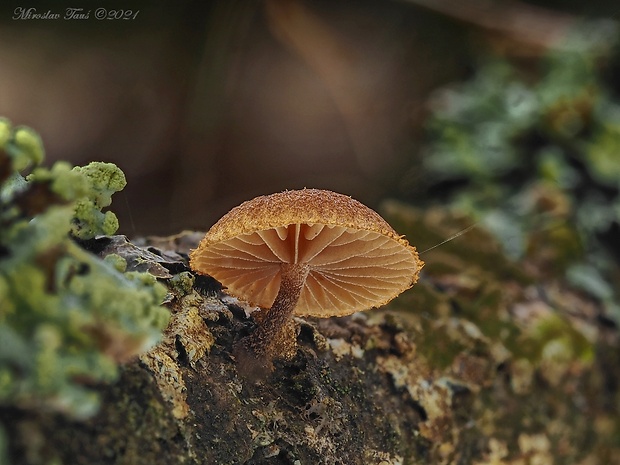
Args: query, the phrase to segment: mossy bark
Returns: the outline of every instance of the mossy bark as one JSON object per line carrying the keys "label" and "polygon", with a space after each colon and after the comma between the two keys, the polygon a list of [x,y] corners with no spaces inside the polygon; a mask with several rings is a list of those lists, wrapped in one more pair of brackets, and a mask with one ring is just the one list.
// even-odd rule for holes
{"label": "mossy bark", "polygon": [[[216,282],[187,273],[185,258],[197,235],[144,241],[173,278],[164,278],[171,290],[167,303],[173,318],[160,345],[125,365],[116,384],[96,387],[103,401],[98,416],[83,422],[29,408],[1,408],[0,415],[8,439],[11,464],[236,464],[525,464],[620,463],[620,425],[619,414],[620,356],[617,327],[603,316],[597,303],[554,276],[537,276],[505,258],[485,234],[476,231],[465,241],[432,252],[420,282],[388,308],[331,320],[295,319],[298,348],[293,359],[276,360],[274,372],[256,384],[239,376],[232,351],[235,342],[252,331],[254,324],[242,304],[226,296]],[[428,216],[418,217],[409,211],[395,219],[398,231],[434,230]],[[107,245],[101,254],[120,252],[117,246]],[[415,233],[407,236],[416,244]]]}

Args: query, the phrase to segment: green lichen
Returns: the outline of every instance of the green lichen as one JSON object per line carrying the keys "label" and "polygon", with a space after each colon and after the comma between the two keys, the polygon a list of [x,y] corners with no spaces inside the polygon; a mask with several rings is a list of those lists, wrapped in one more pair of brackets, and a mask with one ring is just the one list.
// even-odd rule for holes
{"label": "green lichen", "polygon": [[31,166],[40,164],[43,160],[45,152],[40,137],[31,129],[27,127],[17,127],[9,131],[10,124],[5,118],[2,122],[2,135],[0,135],[0,141],[4,140],[3,147],[12,157],[14,169],[19,172],[24,170]]}
{"label": "green lichen", "polygon": [[[436,197],[451,204],[454,210],[469,215],[494,233],[512,258],[531,260],[542,275],[577,276],[573,269],[596,268],[607,289],[613,291],[614,276],[619,272],[614,240],[620,220],[620,170],[618,160],[620,141],[620,105],[601,70],[618,38],[618,28],[614,23],[595,24],[587,23],[569,34],[561,49],[551,51],[534,66],[523,67],[502,57],[485,56],[471,80],[441,90],[432,101],[432,115],[428,124],[430,139],[424,159],[426,187],[439,193]],[[620,321],[617,291],[605,299],[607,317]]]}
{"label": "green lichen", "polygon": [[[451,366],[463,354],[494,358],[501,364],[512,358],[529,363],[532,369],[540,370],[553,382],[560,380],[570,365],[576,363],[585,367],[593,363],[595,348],[593,342],[596,331],[593,327],[570,319],[575,303],[560,292],[550,292],[544,295],[544,300],[536,293],[534,284],[538,282],[516,263],[506,259],[485,230],[473,229],[465,244],[453,241],[422,256],[426,262],[424,276],[412,291],[404,293],[390,304],[390,308],[405,314],[414,334],[417,347],[416,356],[426,358],[433,367],[445,368]],[[439,242],[439,238],[449,236],[457,220],[447,213],[440,215],[434,210],[421,211],[405,204],[390,202],[383,206],[388,219],[417,244],[420,236],[422,249]],[[611,298],[611,292],[599,280],[593,281],[594,274],[590,268],[581,272],[582,278],[591,277],[581,288],[590,288],[589,294],[599,297],[601,302]],[[532,296],[525,297],[520,289],[528,289]]]}
{"label": "green lichen", "polygon": [[195,278],[193,274],[189,272],[181,272],[170,279],[169,284],[170,288],[178,292],[182,295],[186,295],[191,293],[195,282]]}
{"label": "green lichen", "polygon": [[12,131],[10,122],[8,119],[0,117],[0,147],[5,147],[8,141],[10,140]]}
{"label": "green lichen", "polygon": [[[97,410],[99,399],[90,386],[94,383],[114,381],[118,374],[118,364],[154,345],[168,321],[169,312],[160,305],[167,290],[149,273],[125,272],[126,262],[120,257],[111,255],[103,260],[82,248],[76,239],[84,240],[117,231],[118,223],[114,214],[100,211],[111,204],[111,195],[126,185],[123,173],[113,164],[98,163],[72,168],[68,163],[58,162],[50,169],[39,166],[44,152],[38,136],[28,128],[11,128],[7,120],[0,120],[0,165],[13,168],[0,181],[0,345],[0,405],[54,410],[76,417],[87,417]],[[27,168],[31,174],[22,176]]]}
{"label": "green lichen", "polygon": [[101,212],[101,208],[105,208],[111,204],[111,196],[125,187],[126,183],[125,177],[122,171],[114,165],[109,163],[94,162],[84,167],[75,167],[74,171],[83,176],[89,185],[88,196],[78,200],[76,207],[75,221],[72,233],[80,239],[89,239],[99,234],[108,235],[114,234],[118,228],[118,220],[111,211]]}
{"label": "green lichen", "polygon": [[127,262],[124,258],[117,254],[109,254],[104,257],[104,262],[108,263],[114,267],[118,271],[122,273],[126,271],[127,266]]}

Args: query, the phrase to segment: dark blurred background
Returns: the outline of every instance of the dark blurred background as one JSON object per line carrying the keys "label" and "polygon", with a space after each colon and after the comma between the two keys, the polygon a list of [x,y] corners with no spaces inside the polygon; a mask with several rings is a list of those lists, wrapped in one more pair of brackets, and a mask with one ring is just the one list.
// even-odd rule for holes
{"label": "dark blurred background", "polygon": [[[70,3],[28,0],[0,5],[0,115],[38,130],[45,142],[48,163],[62,159],[81,165],[93,160],[112,161],[122,168],[129,180],[125,191],[115,196],[113,206],[125,235],[168,234],[189,228],[205,230],[232,206],[257,195],[304,187],[326,188],[346,193],[375,207],[382,198],[423,199],[426,192],[419,167],[428,99],[436,88],[472,75],[475,56],[485,49],[519,58],[537,56],[554,41],[561,41],[567,26],[578,17],[617,17],[620,11],[617,1],[605,0],[590,2],[550,0],[533,4],[499,1],[277,0],[232,0],[184,2],[84,1]],[[82,20],[13,19],[19,7],[66,14],[66,7],[83,8],[90,18]],[[95,19],[98,8],[139,12],[134,19]]]}

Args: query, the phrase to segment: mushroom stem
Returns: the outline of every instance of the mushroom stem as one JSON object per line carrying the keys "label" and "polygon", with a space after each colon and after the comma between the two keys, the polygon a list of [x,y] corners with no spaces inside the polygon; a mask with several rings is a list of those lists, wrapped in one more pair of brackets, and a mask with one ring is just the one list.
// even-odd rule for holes
{"label": "mushroom stem", "polygon": [[[259,369],[268,370],[271,365],[271,351],[272,341],[274,341],[290,319],[300,296],[310,269],[307,263],[297,263],[293,264],[283,263],[281,267],[281,280],[279,290],[271,308],[263,319],[252,333],[239,341],[235,346],[235,356],[239,358],[239,367],[247,366],[242,371],[248,371],[255,374]],[[247,365],[255,365],[254,367]]]}

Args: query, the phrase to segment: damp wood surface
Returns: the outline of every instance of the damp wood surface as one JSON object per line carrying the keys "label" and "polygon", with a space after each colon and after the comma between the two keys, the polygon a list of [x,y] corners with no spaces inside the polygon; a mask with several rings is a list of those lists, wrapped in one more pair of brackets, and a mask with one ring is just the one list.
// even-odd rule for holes
{"label": "damp wood surface", "polygon": [[[99,415],[82,422],[32,409],[4,409],[12,464],[292,464],[594,464],[620,463],[619,393],[620,361],[617,327],[602,317],[598,303],[556,277],[536,273],[536,263],[513,263],[481,228],[476,230],[423,256],[427,264],[419,283],[384,308],[333,319],[294,318],[297,347],[292,356],[276,362],[274,372],[262,382],[250,383],[239,376],[231,352],[234,341],[254,329],[248,306],[228,296],[215,280],[193,275],[187,266],[187,253],[202,239],[199,233],[184,233],[174,237],[127,240],[121,236],[96,239],[99,255],[120,254],[131,264],[151,270],[170,289],[165,303],[173,316],[160,344],[123,366],[118,382],[97,387],[103,401]],[[393,203],[386,207],[388,221],[422,251],[461,227],[458,220],[437,211],[423,212]]]}

